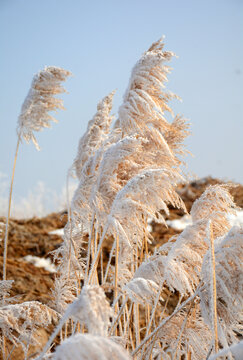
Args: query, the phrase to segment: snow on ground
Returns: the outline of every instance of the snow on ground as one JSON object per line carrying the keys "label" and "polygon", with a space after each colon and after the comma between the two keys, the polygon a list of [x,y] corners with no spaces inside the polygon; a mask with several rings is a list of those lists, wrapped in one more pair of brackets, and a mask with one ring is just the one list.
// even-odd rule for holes
{"label": "snow on ground", "polygon": [[239,210],[241,211],[236,211],[236,215],[228,215],[228,218],[230,222],[231,226],[236,226],[234,225],[242,226],[243,224],[243,210]]}
{"label": "snow on ground", "polygon": [[48,234],[52,235],[56,235],[63,236],[64,234],[64,228],[60,228],[62,229],[58,229],[48,232]]}
{"label": "snow on ground", "polygon": [[[173,220],[167,220],[166,222],[168,226],[176,230],[180,231],[184,230],[187,226],[192,224],[191,216],[189,215],[184,215],[182,218]],[[237,226],[243,226],[243,210],[239,210],[241,211],[236,211],[236,215],[229,214],[228,217],[231,226],[239,225]]]}
{"label": "snow on ground", "polygon": [[187,226],[192,224],[191,216],[189,215],[184,215],[182,218],[173,220],[167,220],[166,222],[168,226],[174,229],[179,231],[184,230]]}
{"label": "snow on ground", "polygon": [[55,265],[50,262],[52,261],[48,258],[41,258],[36,256],[28,255],[24,257],[24,260],[32,264],[36,267],[41,268],[41,267],[48,271],[52,273],[55,273],[56,271]]}
{"label": "snow on ground", "polygon": [[[178,231],[180,231],[184,230],[187,226],[192,224],[191,216],[189,215],[184,215],[179,219],[171,220],[167,220],[166,222],[168,226]],[[236,215],[229,214],[227,218],[229,219],[231,226],[239,225],[237,226],[243,225],[243,210],[239,210],[241,211],[236,211]],[[54,230],[48,233],[52,235],[55,234],[61,236],[65,235],[64,234],[64,227],[60,229]],[[147,230],[152,233],[152,224],[151,226],[152,219],[148,219],[148,223]]]}

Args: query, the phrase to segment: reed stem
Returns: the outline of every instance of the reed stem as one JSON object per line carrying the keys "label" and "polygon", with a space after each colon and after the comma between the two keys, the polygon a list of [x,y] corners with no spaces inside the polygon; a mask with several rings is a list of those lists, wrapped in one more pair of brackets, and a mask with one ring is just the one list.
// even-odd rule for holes
{"label": "reed stem", "polygon": [[216,282],[216,278],[215,261],[214,242],[213,232],[212,228],[212,224],[210,222],[209,226],[210,230],[210,243],[211,253],[211,257],[212,269],[211,267],[212,272],[213,290],[213,316],[214,336],[214,348],[216,354],[218,351],[218,339],[217,320],[217,299]]}
{"label": "reed stem", "polygon": [[11,207],[12,197],[13,185],[15,172],[16,164],[17,157],[19,148],[20,141],[20,137],[19,135],[16,147],[15,155],[11,181],[9,196],[8,208],[8,212],[6,222],[5,234],[4,243],[4,251],[3,270],[3,280],[6,280],[7,262],[7,254],[8,240],[9,224]]}

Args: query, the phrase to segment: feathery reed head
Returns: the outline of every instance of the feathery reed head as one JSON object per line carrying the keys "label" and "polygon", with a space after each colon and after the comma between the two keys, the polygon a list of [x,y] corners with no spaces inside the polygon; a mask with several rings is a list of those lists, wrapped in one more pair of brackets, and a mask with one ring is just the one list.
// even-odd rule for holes
{"label": "feathery reed head", "polygon": [[227,215],[235,213],[236,206],[234,200],[232,196],[229,192],[229,189],[235,185],[223,184],[218,184],[213,186],[209,186],[204,192],[199,199],[194,202],[191,209],[191,213],[193,224],[197,221],[202,219],[207,220],[211,219],[212,223],[213,233],[214,237],[223,236],[230,228],[230,224]]}
{"label": "feathery reed head", "polygon": [[126,292],[131,300],[135,303],[137,303],[143,305],[149,304],[152,305],[154,300],[155,300],[159,287],[153,280],[149,280],[142,278],[136,277],[126,284],[124,287],[125,292]]}
{"label": "feathery reed head", "polygon": [[71,304],[67,310],[67,313],[75,319],[83,323],[88,327],[89,333],[96,335],[107,336],[108,327],[110,323],[110,319],[113,314],[104,292],[100,286],[96,285],[87,285],[82,288],[81,293],[77,299]]}
{"label": "feathery reed head", "polygon": [[30,343],[36,343],[39,341],[36,337],[35,331],[38,327],[42,327],[46,326],[52,322],[53,320],[56,321],[58,316],[56,312],[47,306],[37,301],[31,301],[20,304],[8,305],[1,307],[0,312],[0,328],[5,336],[14,344],[21,344],[24,350]]}
{"label": "feathery reed head", "polygon": [[198,304],[192,312],[188,311],[181,311],[175,316],[160,330],[158,338],[163,347],[158,346],[158,351],[163,359],[182,359],[187,358],[190,349],[190,351],[192,360],[199,360],[206,359],[210,346],[211,333],[209,327],[204,322],[200,315]]}
{"label": "feathery reed head", "polygon": [[61,82],[65,81],[67,77],[71,75],[69,71],[53,66],[48,66],[35,75],[32,81],[31,87],[27,96],[22,106],[18,121],[17,132],[20,139],[24,139],[28,143],[31,139],[38,150],[39,146],[35,137],[32,131],[40,131],[46,127],[50,127],[50,121],[58,122],[55,118],[49,114],[49,111],[57,111],[57,109],[64,109],[62,100],[53,96],[65,92],[65,89],[61,86]]}
{"label": "feathery reed head", "polygon": [[95,151],[99,149],[102,145],[102,144],[106,139],[110,130],[110,125],[114,117],[110,115],[112,107],[112,102],[115,91],[113,91],[99,102],[97,106],[97,111],[93,118],[89,121],[87,129],[85,133],[79,141],[77,156],[76,157],[73,164],[77,177],[80,179],[83,166],[90,156],[94,155]]}

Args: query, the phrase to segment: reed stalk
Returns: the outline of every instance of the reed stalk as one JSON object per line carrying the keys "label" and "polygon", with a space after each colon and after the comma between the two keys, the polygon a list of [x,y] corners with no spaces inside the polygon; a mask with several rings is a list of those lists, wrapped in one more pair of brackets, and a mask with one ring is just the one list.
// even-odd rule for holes
{"label": "reed stalk", "polygon": [[216,354],[218,351],[218,338],[217,319],[217,299],[216,280],[215,260],[214,241],[214,239],[212,225],[210,221],[209,226],[210,240],[211,260],[211,265],[212,265],[211,269],[212,273],[213,291],[213,317],[214,337],[214,350]]}
{"label": "reed stalk", "polygon": [[11,207],[12,198],[13,186],[14,179],[16,164],[19,147],[20,141],[20,136],[18,136],[18,137],[15,154],[13,168],[11,180],[9,196],[8,207],[8,211],[7,215],[5,231],[4,246],[4,250],[3,269],[3,280],[6,280],[7,264],[7,260],[8,240],[9,226]]}

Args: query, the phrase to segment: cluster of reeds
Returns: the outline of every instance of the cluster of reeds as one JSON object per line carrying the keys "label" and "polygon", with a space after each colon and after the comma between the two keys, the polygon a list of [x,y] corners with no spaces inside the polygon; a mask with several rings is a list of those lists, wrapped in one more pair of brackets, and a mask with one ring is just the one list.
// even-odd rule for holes
{"label": "cluster of reeds", "polygon": [[[114,91],[104,98],[98,105],[96,113],[79,143],[78,152],[71,169],[78,179],[79,184],[69,207],[69,219],[65,228],[62,246],[55,251],[55,259],[58,264],[58,274],[55,280],[52,304],[48,307],[36,302],[11,305],[7,303],[11,281],[4,278],[0,284],[2,291],[2,305],[0,311],[3,350],[5,337],[12,341],[13,347],[19,344],[23,345],[25,360],[29,355],[29,347],[35,340],[35,330],[39,327],[47,326],[53,318],[58,319],[58,325],[42,351],[32,357],[42,359],[207,359],[223,348],[228,358],[237,358],[243,343],[237,345],[242,324],[243,286],[243,228],[230,226],[228,215],[234,212],[236,207],[229,192],[229,185],[210,186],[193,205],[191,211],[193,223],[182,232],[151,254],[148,246],[152,239],[147,223],[152,221],[166,224],[164,214],[169,214],[169,205],[188,211],[176,190],[177,183],[184,181],[181,167],[186,150],[182,143],[189,133],[189,125],[183,117],[174,114],[168,102],[179,97],[166,89],[165,85],[170,68],[167,64],[175,54],[163,50],[163,40],[158,40],[144,53],[133,69],[127,90],[115,121],[111,113]],[[55,92],[46,72],[41,73],[23,106],[18,129],[19,139],[32,140],[37,144],[32,132],[48,125],[50,119],[47,111],[60,107],[60,101],[48,97],[62,91],[58,83],[70,73],[50,68],[51,76],[60,74]],[[58,335],[62,343],[52,353],[52,347]],[[6,360],[12,356],[4,349],[3,354]],[[173,122],[168,121],[168,114],[173,117]]]}

